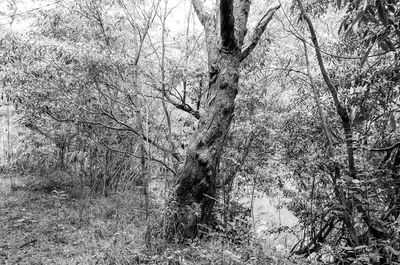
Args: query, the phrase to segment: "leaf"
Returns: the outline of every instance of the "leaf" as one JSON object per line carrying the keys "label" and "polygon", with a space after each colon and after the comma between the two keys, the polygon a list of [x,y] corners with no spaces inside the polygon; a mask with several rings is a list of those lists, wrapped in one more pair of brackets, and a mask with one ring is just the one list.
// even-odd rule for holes
{"label": "leaf", "polygon": [[359,183],[363,182],[357,179],[352,179],[352,183],[357,184],[361,184]]}
{"label": "leaf", "polygon": [[393,13],[397,12],[396,11],[395,7],[391,4],[389,4],[388,6],[387,4],[388,11],[389,11]]}
{"label": "leaf", "polygon": [[[354,107],[352,110],[351,117],[352,123],[355,119],[357,114],[357,107]],[[354,181],[353,178],[352,181]]]}
{"label": "leaf", "polygon": [[355,247],[355,250],[359,250],[369,247],[365,245],[360,245],[360,246]]}
{"label": "leaf", "polygon": [[365,53],[361,61],[361,68],[362,68],[367,60],[369,55],[371,51],[373,46],[374,46],[374,43],[372,43]]}
{"label": "leaf", "polygon": [[346,30],[348,25],[347,25],[349,17],[349,15],[346,15],[343,20],[340,24],[339,28],[338,33],[342,33],[341,32]]}
{"label": "leaf", "polygon": [[389,26],[388,25],[388,16],[387,11],[383,4],[381,0],[376,0],[376,4],[378,12],[379,17],[385,27]]}
{"label": "leaf", "polygon": [[358,8],[360,4],[361,0],[357,0],[353,1],[354,8],[357,9],[358,9]]}
{"label": "leaf", "polygon": [[367,12],[366,14],[365,12],[364,19],[365,21],[370,22],[377,24],[379,24],[379,21],[371,14]]}
{"label": "leaf", "polygon": [[341,2],[342,4],[341,0],[337,0],[336,2],[338,9],[341,9]]}
{"label": "leaf", "polygon": [[364,3],[363,10],[366,11],[368,7],[368,0],[364,0]]}
{"label": "leaf", "polygon": [[378,253],[368,253],[368,256],[373,260],[376,262],[379,262],[381,257]]}
{"label": "leaf", "polygon": [[380,225],[376,225],[374,224],[370,226],[372,227],[372,228],[379,232],[384,233],[387,231],[382,227]]}
{"label": "leaf", "polygon": [[386,250],[392,253],[393,255],[398,256],[400,255],[400,252],[395,250],[395,249],[390,246],[386,246]]}
{"label": "leaf", "polygon": [[381,41],[379,44],[382,49],[386,52],[389,52],[390,50],[386,42],[385,41]]}
{"label": "leaf", "polygon": [[346,38],[353,32],[353,27],[363,16],[365,11],[363,10],[362,10],[358,12],[356,16],[347,29],[344,35],[345,39]]}
{"label": "leaf", "polygon": [[388,47],[391,51],[396,51],[396,49],[394,45],[390,39],[389,38],[385,38],[384,40]]}
{"label": "leaf", "polygon": [[346,181],[350,182],[354,179],[346,175],[342,177],[344,178],[343,179]]}
{"label": "leaf", "polygon": [[341,247],[343,250],[352,251],[354,250],[353,247],[349,247],[343,246]]}
{"label": "leaf", "polygon": [[392,131],[396,131],[396,121],[394,116],[393,113],[391,113],[390,118],[390,124],[392,128]]}
{"label": "leaf", "polygon": [[359,202],[361,205],[364,200],[364,198],[359,194],[354,194],[354,198],[358,201],[356,202]]}

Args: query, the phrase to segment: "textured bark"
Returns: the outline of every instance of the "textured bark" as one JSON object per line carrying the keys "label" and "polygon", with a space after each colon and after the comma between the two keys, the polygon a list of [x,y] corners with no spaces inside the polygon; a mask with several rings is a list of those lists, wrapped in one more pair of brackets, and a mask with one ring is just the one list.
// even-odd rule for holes
{"label": "textured bark", "polygon": [[178,173],[178,179],[175,194],[175,203],[168,227],[168,234],[177,236],[181,239],[195,237],[198,233],[198,225],[208,225],[212,218],[212,210],[215,202],[218,168],[225,139],[229,131],[235,107],[235,99],[238,92],[238,86],[240,67],[240,63],[243,58],[241,48],[244,39],[250,4],[250,0],[235,0],[221,0],[218,13],[212,14],[207,11],[200,0],[191,0],[200,21],[205,28],[208,57],[209,83],[206,107],[199,121],[198,129],[194,134],[187,149],[185,160],[183,165]]}
{"label": "textured bark", "polygon": [[192,202],[201,203],[202,205],[201,223],[208,223],[210,214],[214,201],[211,197],[215,197],[215,191],[217,171],[224,141],[229,129],[229,126],[232,120],[234,109],[234,101],[238,90],[239,68],[239,52],[237,49],[230,54],[225,54],[221,53],[220,59],[219,70],[216,77],[210,84],[210,94],[207,106],[207,110],[200,122],[198,130],[195,134],[188,148],[184,164],[179,174],[179,183],[176,192],[179,205],[184,205]]}

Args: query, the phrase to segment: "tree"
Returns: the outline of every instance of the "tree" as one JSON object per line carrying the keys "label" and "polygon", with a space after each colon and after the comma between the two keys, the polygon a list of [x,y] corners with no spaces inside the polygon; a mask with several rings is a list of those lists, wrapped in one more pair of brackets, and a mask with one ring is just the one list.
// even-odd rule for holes
{"label": "tree", "polygon": [[205,109],[201,116],[197,130],[193,135],[186,152],[184,163],[178,173],[178,181],[175,193],[175,207],[177,207],[172,216],[168,228],[169,232],[185,238],[195,237],[198,233],[198,224],[209,224],[212,219],[212,212],[216,197],[216,187],[218,175],[218,168],[224,143],[233,117],[235,106],[235,99],[238,92],[238,86],[241,62],[252,52],[273,16],[280,5],[276,5],[269,9],[262,18],[248,38],[248,42],[244,44],[245,37],[247,32],[247,23],[250,6],[250,0],[237,1],[229,0],[220,0],[219,8],[209,12],[200,0],[193,0],[192,4],[205,31],[208,57],[208,90]]}
{"label": "tree", "polygon": [[[351,33],[346,33],[338,37],[336,32],[324,35],[321,21],[332,18],[334,13],[341,12],[331,8],[322,15],[312,16],[314,7],[297,0],[300,11],[299,23],[304,21],[310,40],[300,35],[301,29],[293,26],[292,33],[302,42],[305,54],[303,64],[307,67],[309,82],[305,82],[308,92],[298,92],[303,107],[296,107],[297,113],[288,120],[286,129],[290,135],[283,141],[286,145],[288,161],[294,172],[295,180],[299,185],[291,207],[298,217],[307,235],[294,249],[294,253],[307,255],[320,250],[323,245],[329,245],[338,249],[337,256],[341,261],[362,260],[368,255],[372,264],[378,260],[382,264],[397,259],[396,254],[386,250],[397,247],[395,242],[399,239],[392,233],[397,216],[398,199],[393,194],[397,191],[396,171],[393,166],[396,162],[396,143],[398,139],[396,129],[398,105],[394,103],[398,97],[397,91],[393,89],[398,81],[398,64],[395,53],[382,52],[376,44],[373,49],[364,37],[377,25],[359,22],[358,28]],[[307,44],[311,46],[316,59],[307,56]],[[354,251],[353,247],[370,246],[361,252]],[[318,71],[311,75],[310,61]],[[338,246],[338,238],[344,239],[342,246]],[[379,153],[386,154],[385,158],[378,156]],[[382,242],[374,246],[375,240]],[[314,95],[314,103],[309,99]],[[318,113],[319,119],[313,122]]]}

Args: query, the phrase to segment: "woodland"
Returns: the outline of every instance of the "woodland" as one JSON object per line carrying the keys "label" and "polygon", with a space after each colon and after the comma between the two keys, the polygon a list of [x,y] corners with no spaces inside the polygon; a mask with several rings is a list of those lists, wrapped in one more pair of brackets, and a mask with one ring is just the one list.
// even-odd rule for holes
{"label": "woodland", "polygon": [[[400,264],[400,24],[400,2],[396,0],[154,0],[83,0],[33,1],[35,7],[24,12],[18,9],[21,1],[7,0],[0,16],[6,23],[0,25],[0,84],[1,102],[2,132],[7,139],[0,163],[0,264]],[[270,226],[261,231],[255,221],[255,204],[260,198],[279,199],[270,215],[277,215],[284,208],[297,220],[295,224]],[[21,21],[30,24],[23,30],[12,30]],[[293,240],[277,240],[290,235]]]}

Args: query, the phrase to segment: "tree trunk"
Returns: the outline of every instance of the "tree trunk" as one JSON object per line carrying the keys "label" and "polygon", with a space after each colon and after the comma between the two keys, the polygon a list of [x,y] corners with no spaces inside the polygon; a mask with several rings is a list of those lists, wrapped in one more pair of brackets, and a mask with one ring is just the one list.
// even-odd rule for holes
{"label": "tree trunk", "polygon": [[170,223],[167,228],[169,236],[174,235],[180,239],[196,237],[198,233],[198,225],[208,225],[212,219],[212,210],[216,200],[216,188],[218,173],[218,168],[224,143],[232,120],[235,107],[235,99],[238,92],[238,86],[240,71],[240,63],[244,58],[243,53],[247,56],[257,43],[260,36],[275,12],[279,6],[270,9],[257,26],[246,50],[242,51],[244,36],[247,31],[246,26],[250,5],[250,0],[239,1],[227,0],[221,0],[219,10],[219,23],[216,15],[209,14],[200,0],[193,0],[192,3],[201,23],[205,27],[208,56],[209,84],[206,107],[200,119],[197,131],[193,135],[187,150],[184,163],[179,171],[174,201]]}
{"label": "tree trunk", "polygon": [[[301,0],[296,0],[301,10],[303,16],[308,25],[312,41],[314,45],[319,67],[324,80],[330,92],[336,108],[336,110],[341,120],[343,130],[345,135],[348,167],[348,174],[351,179],[357,179],[357,172],[355,162],[353,144],[353,135],[352,122],[348,112],[339,99],[338,94],[338,87],[333,84],[325,68],[319,46],[315,30],[311,20],[308,16]],[[352,245],[359,245],[359,240],[353,223],[355,222],[351,218],[356,209],[367,226],[371,234],[378,238],[382,238],[382,235],[386,235],[389,233],[383,227],[381,223],[377,223],[370,215],[368,209],[365,209],[363,202],[358,197],[353,194],[346,196],[342,189],[340,196],[342,197],[341,201],[346,203],[343,208],[343,213],[344,217],[343,220],[351,237],[350,240]],[[355,195],[359,195],[365,199],[366,194],[359,192]]]}
{"label": "tree trunk", "polygon": [[[211,213],[215,200],[217,171],[220,160],[222,148],[231,123],[235,106],[234,102],[238,89],[240,57],[240,51],[236,49],[230,53],[220,53],[219,68],[214,79],[210,81],[209,89],[210,95],[205,113],[201,120],[197,131],[194,135],[188,148],[184,164],[179,173],[179,177],[176,192],[176,201],[179,207],[183,209],[187,206],[193,209],[198,208],[197,203],[201,208],[201,214],[193,212],[193,214],[200,216],[200,220],[192,216],[188,216],[194,223],[189,225],[191,226],[198,222],[206,224],[210,221]],[[193,234],[188,236],[195,236],[197,228]]]}

